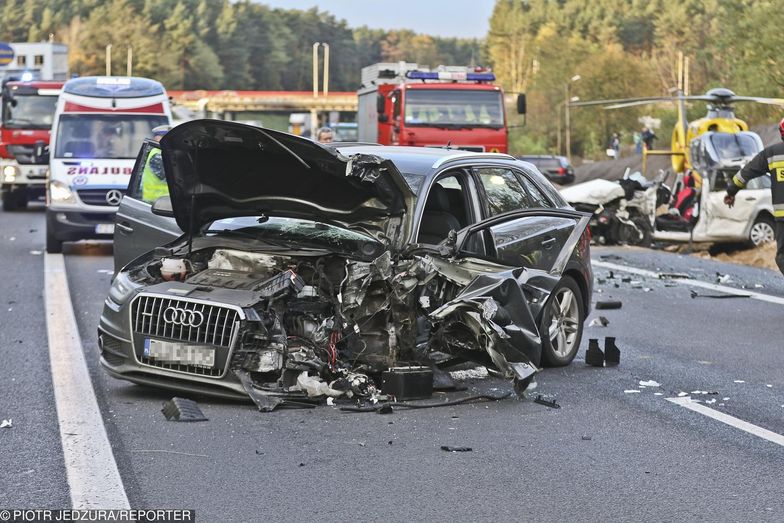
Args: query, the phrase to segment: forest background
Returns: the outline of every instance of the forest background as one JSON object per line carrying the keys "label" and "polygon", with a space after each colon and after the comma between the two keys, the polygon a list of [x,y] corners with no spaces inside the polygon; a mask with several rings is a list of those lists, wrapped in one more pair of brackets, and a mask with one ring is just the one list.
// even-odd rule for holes
{"label": "forest background", "polygon": [[[690,58],[690,94],[697,94],[721,85],[743,95],[784,97],[784,12],[776,0],[515,0],[497,0],[486,38],[478,39],[436,37],[403,29],[352,28],[326,11],[272,9],[260,2],[217,0],[0,0],[0,40],[14,42],[54,40],[69,45],[70,72],[81,75],[104,74],[105,46],[111,42],[117,63],[123,63],[127,46],[134,47],[134,74],[159,79],[168,89],[311,90],[312,42],[330,43],[330,91],[352,91],[358,88],[360,68],[378,61],[406,61],[427,65],[484,65],[492,67],[507,93],[527,93],[529,111],[524,124],[510,109],[510,150],[515,153],[556,153],[564,115],[564,101],[567,96],[585,100],[668,95],[676,85],[676,62],[679,51]],[[572,108],[572,152],[579,156],[600,157],[612,132],[618,132],[627,146],[646,117],[661,120],[659,135],[665,143],[676,115],[671,103],[610,111],[597,108]],[[778,120],[782,109],[748,104],[738,107],[739,115],[754,124]],[[689,106],[689,117],[696,118],[705,112],[705,104],[695,103]]]}

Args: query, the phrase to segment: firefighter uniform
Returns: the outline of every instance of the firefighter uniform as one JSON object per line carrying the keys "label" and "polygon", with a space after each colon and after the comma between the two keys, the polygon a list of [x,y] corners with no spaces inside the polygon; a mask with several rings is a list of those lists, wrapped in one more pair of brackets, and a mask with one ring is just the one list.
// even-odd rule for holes
{"label": "firefighter uniform", "polygon": [[734,197],[739,190],[743,189],[750,180],[770,173],[771,185],[773,210],[776,226],[775,232],[777,244],[776,262],[780,270],[784,275],[784,142],[766,147],[742,168],[732,179],[733,183],[728,185],[727,194]]}
{"label": "firefighter uniform", "polygon": [[167,196],[169,192],[164,173],[160,148],[152,148],[149,152],[147,157],[142,175],[142,200],[147,203],[152,203],[159,198],[163,196]]}

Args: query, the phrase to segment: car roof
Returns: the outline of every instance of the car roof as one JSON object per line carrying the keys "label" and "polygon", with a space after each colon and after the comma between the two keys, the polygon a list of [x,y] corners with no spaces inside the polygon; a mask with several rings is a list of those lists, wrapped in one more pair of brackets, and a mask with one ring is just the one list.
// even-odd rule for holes
{"label": "car roof", "polygon": [[500,153],[479,153],[456,149],[404,146],[362,145],[349,144],[336,147],[341,154],[372,154],[390,160],[403,172],[421,175],[427,175],[433,170],[450,161],[475,158],[515,160],[512,156]]}

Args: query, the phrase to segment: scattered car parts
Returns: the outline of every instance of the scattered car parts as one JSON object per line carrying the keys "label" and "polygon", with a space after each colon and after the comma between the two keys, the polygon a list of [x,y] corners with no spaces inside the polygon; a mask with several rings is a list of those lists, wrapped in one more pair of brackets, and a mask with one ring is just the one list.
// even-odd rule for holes
{"label": "scattered car parts", "polygon": [[163,405],[161,411],[168,421],[193,422],[208,421],[195,401],[189,399],[178,397],[174,397]]}

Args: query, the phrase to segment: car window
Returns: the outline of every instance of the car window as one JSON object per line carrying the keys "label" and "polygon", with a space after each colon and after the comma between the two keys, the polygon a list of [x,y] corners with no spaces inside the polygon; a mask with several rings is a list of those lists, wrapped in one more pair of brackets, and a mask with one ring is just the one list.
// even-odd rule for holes
{"label": "car window", "polygon": [[745,188],[751,190],[769,189],[771,186],[771,181],[770,176],[767,175],[759,177],[750,180]]}
{"label": "car window", "polygon": [[160,148],[151,143],[146,142],[143,146],[137,159],[129,186],[128,196],[141,201],[151,204],[160,197],[169,195],[169,191],[164,172]]}
{"label": "car window", "polygon": [[534,204],[535,207],[551,208],[553,206],[550,202],[532,181],[523,175],[519,175],[520,178],[528,194],[530,199]]}
{"label": "car window", "polygon": [[536,207],[515,174],[510,169],[496,168],[480,168],[476,170],[487,196],[487,203],[490,217],[510,211]]}

